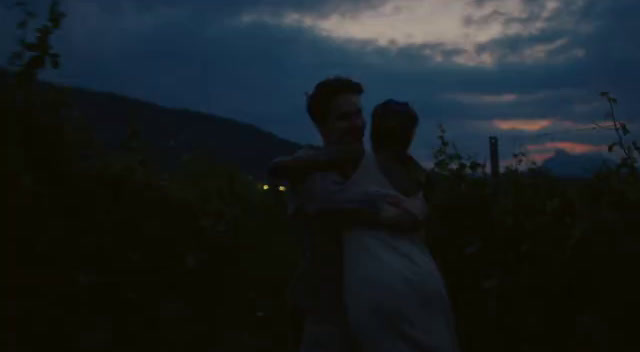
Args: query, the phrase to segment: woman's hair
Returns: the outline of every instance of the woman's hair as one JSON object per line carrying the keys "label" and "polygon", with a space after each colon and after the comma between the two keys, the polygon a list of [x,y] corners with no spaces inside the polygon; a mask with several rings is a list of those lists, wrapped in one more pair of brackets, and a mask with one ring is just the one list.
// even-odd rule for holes
{"label": "woman's hair", "polygon": [[404,151],[408,150],[413,138],[414,131],[418,124],[418,115],[407,102],[402,102],[391,99],[388,99],[376,106],[373,111],[372,116],[371,143],[374,150],[389,150]]}

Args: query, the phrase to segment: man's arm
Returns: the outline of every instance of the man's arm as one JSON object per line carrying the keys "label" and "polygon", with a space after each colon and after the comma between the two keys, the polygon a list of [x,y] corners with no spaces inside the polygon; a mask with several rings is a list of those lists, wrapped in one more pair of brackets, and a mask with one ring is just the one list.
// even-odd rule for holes
{"label": "man's arm", "polygon": [[270,178],[292,181],[298,181],[303,180],[310,174],[314,172],[336,171],[346,164],[352,163],[361,158],[364,151],[361,147],[357,146],[352,147],[346,146],[347,147],[323,148],[305,147],[292,156],[278,158],[271,162],[268,169],[268,174]]}
{"label": "man's arm", "polygon": [[319,209],[314,215],[326,221],[336,223],[346,227],[361,226],[386,229],[390,231],[397,232],[413,231],[418,230],[421,226],[421,220],[416,215],[405,209],[391,205],[385,205],[380,200],[376,203],[370,204],[346,204],[331,208],[327,208]]}
{"label": "man's arm", "polygon": [[410,231],[420,228],[421,220],[418,216],[402,206],[402,199],[396,195],[392,195],[387,192],[366,191],[358,192],[347,192],[344,186],[345,181],[337,174],[332,172],[318,172],[309,176],[299,189],[300,199],[300,206],[304,212],[334,222],[347,226],[366,226],[381,227],[396,231]]}

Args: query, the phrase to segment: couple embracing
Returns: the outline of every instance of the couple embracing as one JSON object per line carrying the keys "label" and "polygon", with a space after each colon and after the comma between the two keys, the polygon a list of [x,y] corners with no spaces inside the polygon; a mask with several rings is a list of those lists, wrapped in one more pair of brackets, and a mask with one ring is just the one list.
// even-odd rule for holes
{"label": "couple embracing", "polygon": [[407,103],[388,100],[376,106],[372,114],[370,137],[372,150],[364,150],[363,139],[366,124],[362,111],[361,96],[364,91],[361,84],[347,78],[335,77],[319,82],[307,99],[307,111],[323,139],[323,147],[308,147],[291,156],[274,159],[269,170],[270,177],[288,182],[291,190],[289,212],[303,245],[302,267],[292,287],[292,296],[296,310],[302,314],[298,348],[302,352],[357,351],[373,352],[412,351],[452,352],[458,350],[451,308],[442,278],[429,252],[423,242],[423,223],[427,210],[427,203],[422,193],[426,172],[408,152],[418,123],[418,116]]}

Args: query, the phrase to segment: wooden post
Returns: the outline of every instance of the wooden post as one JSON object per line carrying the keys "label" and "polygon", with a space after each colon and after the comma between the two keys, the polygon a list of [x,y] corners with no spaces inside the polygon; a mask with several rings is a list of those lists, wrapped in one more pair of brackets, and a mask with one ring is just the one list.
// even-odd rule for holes
{"label": "wooden post", "polygon": [[492,178],[498,178],[500,171],[499,159],[498,148],[498,138],[495,136],[490,136],[489,139],[490,152],[491,174]]}

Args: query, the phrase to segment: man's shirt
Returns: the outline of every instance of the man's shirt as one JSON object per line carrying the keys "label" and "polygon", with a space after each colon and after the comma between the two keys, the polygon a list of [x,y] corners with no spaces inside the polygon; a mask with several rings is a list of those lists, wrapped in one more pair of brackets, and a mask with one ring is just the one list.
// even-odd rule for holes
{"label": "man's shirt", "polygon": [[302,242],[302,251],[301,266],[292,285],[292,296],[294,303],[304,311],[311,314],[333,315],[340,314],[342,307],[342,249],[341,228],[337,223],[312,215],[313,208],[319,199],[322,192],[332,193],[340,191],[346,181],[336,173],[330,172],[310,174],[302,184],[292,184],[289,202],[289,210],[295,234],[299,236]]}

